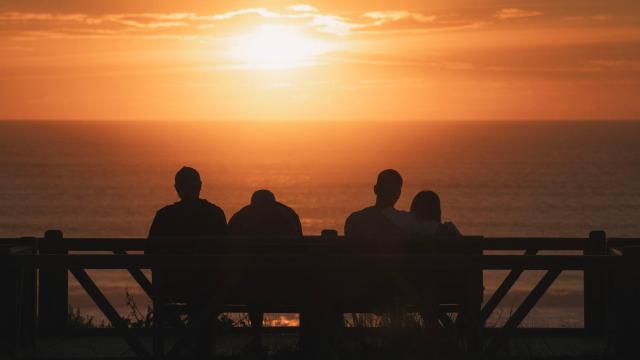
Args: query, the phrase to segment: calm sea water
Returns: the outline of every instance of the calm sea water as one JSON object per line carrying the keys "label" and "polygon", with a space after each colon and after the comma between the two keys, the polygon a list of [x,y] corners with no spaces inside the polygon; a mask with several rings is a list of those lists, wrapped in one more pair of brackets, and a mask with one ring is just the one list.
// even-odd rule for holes
{"label": "calm sea water", "polygon": [[[455,222],[463,233],[491,236],[586,236],[591,229],[605,229],[610,236],[640,236],[640,122],[452,122],[406,123],[322,122],[202,123],[180,122],[0,122],[0,237],[40,235],[47,229],[62,229],[66,236],[145,236],[156,209],[177,200],[171,185],[175,171],[185,164],[199,169],[204,181],[203,196],[223,208],[228,217],[248,202],[252,192],[259,188],[271,188],[279,199],[299,211],[306,234],[317,234],[323,229],[338,229],[341,233],[346,215],[373,202],[372,186],[378,170],[394,167],[404,176],[405,186],[398,207],[406,209],[413,195],[421,189],[433,189],[442,196],[444,217]],[[581,273],[565,273],[528,320],[538,324],[580,325],[582,300]],[[120,307],[124,301],[123,289],[127,287],[144,301],[138,289],[125,272],[94,272],[98,283]],[[505,304],[505,311],[519,302],[541,274],[529,273]],[[85,311],[95,313],[88,297],[73,283],[71,301]],[[488,291],[495,287],[505,273],[493,272],[485,275]]]}

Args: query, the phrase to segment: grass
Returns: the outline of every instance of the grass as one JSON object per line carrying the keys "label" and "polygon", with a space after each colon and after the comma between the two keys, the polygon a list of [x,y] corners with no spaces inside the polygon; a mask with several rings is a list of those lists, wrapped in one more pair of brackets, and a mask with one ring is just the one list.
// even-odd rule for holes
{"label": "grass", "polygon": [[[140,309],[139,305],[135,302],[135,297],[125,288],[125,302],[127,311],[127,315],[123,316],[123,320],[128,324],[129,328],[134,328],[138,329],[149,328],[153,327],[153,309],[151,305],[147,305],[145,309]],[[98,323],[94,316],[83,314],[79,308],[68,304],[67,327],[71,329],[109,328],[113,325],[103,319]],[[244,316],[231,317],[227,314],[221,314],[218,318],[217,329],[223,332],[234,327],[245,327],[249,326],[248,317]],[[188,321],[184,315],[173,319],[172,326],[181,327],[188,325]]]}
{"label": "grass", "polygon": [[67,327],[71,329],[76,329],[99,328],[105,328],[110,327],[109,324],[105,323],[104,320],[99,324],[95,323],[95,319],[93,316],[87,315],[82,314],[79,308],[73,307],[72,305],[68,305],[67,320]]}
{"label": "grass", "polygon": [[[435,359],[433,352],[434,347],[426,338],[423,331],[418,330],[422,327],[422,322],[418,314],[409,313],[394,317],[388,314],[381,315],[369,314],[351,314],[345,318],[345,326],[350,329],[350,335],[341,336],[335,345],[324,349],[331,358],[346,359],[421,359]],[[125,290],[127,314],[123,317],[130,328],[150,328],[153,324],[153,310],[150,305],[143,309],[137,304],[133,295]],[[278,345],[278,341],[267,342],[257,358],[279,360],[298,359],[302,356],[295,341]],[[104,321],[98,323],[93,316],[82,314],[79,308],[69,306],[68,327],[82,329],[91,328],[109,328],[113,326],[109,323]],[[249,326],[247,316],[231,316],[223,313],[218,319],[217,329],[220,335],[229,335],[232,328]],[[220,357],[231,360],[238,359],[256,359],[256,354],[246,347],[241,347]],[[372,334],[367,332],[366,328],[389,328],[384,334]],[[186,326],[188,321],[184,318],[179,318],[177,326]],[[400,324],[400,328],[390,329],[391,323]],[[448,355],[447,358],[457,358]],[[358,329],[362,329],[362,333]]]}

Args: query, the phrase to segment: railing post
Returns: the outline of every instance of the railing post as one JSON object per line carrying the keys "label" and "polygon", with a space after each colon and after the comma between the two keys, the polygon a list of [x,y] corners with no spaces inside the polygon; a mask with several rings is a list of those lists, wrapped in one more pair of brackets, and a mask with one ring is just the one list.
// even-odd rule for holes
{"label": "railing post", "polygon": [[1,244],[0,251],[0,265],[2,265],[0,273],[0,285],[2,288],[2,296],[0,296],[0,337],[6,345],[0,347],[0,359],[17,357],[18,339],[20,338],[15,335],[19,330],[19,326],[18,317],[16,313],[18,296],[18,280],[19,269],[14,267],[8,267],[4,266],[12,252],[11,244]]}
{"label": "railing post", "polygon": [[[35,328],[36,280],[34,268],[22,265],[8,267],[2,266],[0,273],[0,285],[2,289],[2,296],[0,296],[0,339],[8,341],[7,347],[0,348],[0,359],[6,356],[10,358],[19,357],[24,343],[35,346]],[[35,238],[21,238],[17,242],[0,245],[0,264],[4,265],[6,258],[35,254]]]}
{"label": "railing post", "polygon": [[464,322],[463,324],[466,328],[468,339],[468,355],[472,358],[481,357],[483,352],[484,342],[483,338],[484,328],[484,322],[481,315],[483,295],[483,270],[479,267],[473,267],[466,270],[466,300],[464,312]]}
{"label": "railing post", "polygon": [[[607,282],[608,274],[606,269],[585,269],[584,274],[584,327],[589,335],[602,335],[605,333],[607,314]],[[583,255],[608,255],[608,250],[606,234],[604,231],[592,231],[589,235],[588,245],[583,251]]]}
{"label": "railing post", "polygon": [[[24,280],[23,291],[23,301],[22,306],[23,312],[22,316],[23,322],[22,326],[23,330],[22,336],[29,340],[31,345],[35,346],[37,342],[37,269],[28,267],[23,269]],[[33,255],[37,254],[38,248],[37,250],[38,244],[36,238],[32,237],[26,237],[21,239],[21,242],[25,245],[29,247],[28,253]]]}
{"label": "railing post", "polygon": [[[52,335],[57,334],[64,330],[66,326],[68,315],[68,268],[46,268],[44,269],[39,269],[38,318],[38,324],[40,332],[45,335]],[[39,252],[44,255],[59,254],[66,254],[68,253],[63,237],[63,233],[59,230],[47,230],[39,247]]]}
{"label": "railing post", "polygon": [[638,343],[640,331],[640,308],[637,306],[640,302],[640,246],[622,248],[623,254],[623,264],[615,269],[615,276],[613,277],[614,287],[614,305],[613,309],[615,316],[614,322],[616,327],[614,333],[616,348],[616,359],[637,359],[638,353]]}

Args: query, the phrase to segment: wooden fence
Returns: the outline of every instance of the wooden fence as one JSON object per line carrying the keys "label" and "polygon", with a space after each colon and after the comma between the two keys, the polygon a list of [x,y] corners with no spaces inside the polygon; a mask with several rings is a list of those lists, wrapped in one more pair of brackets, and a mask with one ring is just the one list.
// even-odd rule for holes
{"label": "wooden fence", "polygon": [[[16,306],[13,335],[6,329],[6,336],[14,339],[16,349],[29,328],[37,328],[40,335],[64,333],[68,315],[68,275],[70,271],[140,358],[151,356],[126,327],[121,318],[86,272],[85,269],[126,269],[150,298],[154,298],[153,284],[141,270],[153,268],[212,268],[213,264],[226,263],[225,271],[234,271],[233,264],[238,264],[238,268],[273,269],[301,269],[313,267],[313,271],[351,271],[355,265],[353,252],[347,255],[334,251],[348,242],[341,237],[306,236],[293,242],[280,239],[210,239],[219,243],[220,252],[206,255],[156,255],[128,254],[145,250],[147,240],[138,238],[64,238],[62,232],[50,229],[43,238],[0,239],[0,244],[5,244],[2,264],[14,272],[8,272],[5,281],[13,281],[16,296],[22,300],[4,304],[4,308]],[[479,328],[479,333],[483,332],[484,323],[499,305],[525,270],[545,270],[545,274],[497,332],[480,346],[486,354],[494,354],[506,341],[561,273],[568,270],[584,271],[584,336],[609,336],[620,358],[637,356],[634,346],[640,331],[640,251],[640,239],[607,238],[603,231],[594,231],[586,238],[500,238],[464,237],[465,245],[481,250],[479,254],[437,256],[426,253],[403,255],[362,254],[368,263],[378,263],[393,271],[428,272],[437,269],[509,270],[508,274],[495,292],[476,305]],[[253,244],[253,252],[261,252],[259,257],[228,249],[241,249],[244,244]],[[581,255],[539,255],[542,251],[580,251]],[[479,255],[490,251],[520,251],[523,255]],[[321,261],[309,261],[320,255]],[[17,276],[23,281],[14,281]]]}

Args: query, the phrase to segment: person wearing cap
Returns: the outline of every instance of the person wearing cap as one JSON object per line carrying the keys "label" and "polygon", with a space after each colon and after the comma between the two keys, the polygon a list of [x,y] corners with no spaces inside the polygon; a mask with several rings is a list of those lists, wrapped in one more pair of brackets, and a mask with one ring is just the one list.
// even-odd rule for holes
{"label": "person wearing cap", "polygon": [[[183,167],[176,173],[174,186],[180,200],[157,211],[149,231],[147,247],[147,253],[156,254],[190,254],[206,252],[209,238],[228,234],[225,214],[222,209],[204,199],[200,198],[202,183],[199,173],[191,167]],[[203,270],[159,269],[152,269],[152,275],[154,283],[159,282],[163,301],[187,303],[190,322],[197,317],[201,308],[206,300],[210,284],[192,280],[203,276]],[[207,326],[204,330],[199,332],[196,343],[196,352],[203,357],[209,356],[210,348],[210,337],[211,327]]]}
{"label": "person wearing cap", "polygon": [[[303,234],[300,219],[297,213],[291,208],[276,200],[275,196],[270,190],[262,189],[254,192],[251,198],[250,204],[244,207],[234,214],[229,221],[229,234],[233,236],[287,237],[301,237]],[[262,345],[261,329],[264,315],[259,304],[254,303],[249,305],[251,326],[254,332],[254,337],[252,346],[256,349],[261,349]],[[251,289],[255,291],[261,291],[261,289]]]}

